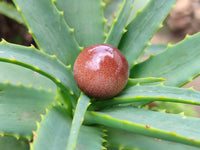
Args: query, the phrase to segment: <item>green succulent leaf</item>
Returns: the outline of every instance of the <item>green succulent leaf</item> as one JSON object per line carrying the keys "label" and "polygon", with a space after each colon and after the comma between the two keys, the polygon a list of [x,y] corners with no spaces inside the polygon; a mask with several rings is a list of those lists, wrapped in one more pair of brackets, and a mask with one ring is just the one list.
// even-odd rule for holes
{"label": "green succulent leaf", "polygon": [[133,3],[134,7],[131,12],[128,20],[127,23],[128,24],[133,20],[136,15],[138,11],[142,10],[150,0],[134,0],[134,5]]}
{"label": "green succulent leaf", "polygon": [[68,115],[72,117],[73,116],[72,112],[73,110],[73,105],[70,98],[68,96],[63,90],[58,87],[57,86],[57,91],[56,100],[62,104],[66,109],[68,111]]}
{"label": "green succulent leaf", "polygon": [[0,43],[0,61],[2,61],[19,65],[27,68],[37,72],[45,76],[50,79],[66,93],[67,93],[69,97],[75,96],[73,94],[78,97],[79,95],[79,90],[75,82],[71,68],[64,65],[53,56],[50,56],[46,54],[39,51],[33,47],[26,47],[13,44],[10,44],[4,41]]}
{"label": "green succulent leaf", "polygon": [[119,104],[123,104],[136,102],[140,102],[145,101],[145,102],[150,101],[148,102],[156,101],[173,102],[184,103],[189,104],[200,105],[200,92],[198,92],[192,89],[187,89],[171,87],[157,85],[151,86],[147,86],[149,85],[143,86],[138,85],[126,89],[123,91],[117,96],[111,99],[107,100],[98,101],[92,105],[97,109],[101,109],[110,106]]}
{"label": "green succulent leaf", "polygon": [[159,53],[165,50],[168,46],[167,44],[153,44],[149,46],[146,48],[146,51],[144,55],[147,56],[154,54],[152,55],[154,55]]}
{"label": "green succulent leaf", "polygon": [[114,21],[109,33],[104,43],[110,44],[111,45],[115,47],[118,47],[120,40],[122,36],[126,31],[125,27],[130,13],[133,6],[132,5],[134,1],[135,0],[124,0],[123,4],[119,12],[117,17]]}
{"label": "green succulent leaf", "polygon": [[50,104],[57,102],[54,99],[54,98],[56,94],[54,92],[42,90],[43,89],[35,89],[31,87],[25,87],[21,85],[12,85],[8,83],[6,84],[0,83],[0,121],[0,134],[5,135],[13,135],[17,137],[25,137],[29,139],[33,138],[32,137],[32,130],[36,130],[36,126],[35,121],[39,121],[40,119],[40,114],[44,113],[45,108],[48,108]]}
{"label": "green succulent leaf", "polygon": [[3,150],[29,150],[29,142],[28,140],[23,138],[17,139],[15,137],[9,136],[0,136],[0,149]]}
{"label": "green succulent leaf", "polygon": [[179,143],[171,142],[163,140],[156,138],[149,137],[137,134],[123,130],[116,129],[112,128],[107,128],[107,133],[108,137],[107,138],[108,142],[107,143],[108,147],[115,147],[120,148],[125,150],[130,149],[130,150],[133,149],[152,150],[199,150],[199,148]]}
{"label": "green succulent leaf", "polygon": [[18,65],[12,64],[10,63],[0,62],[0,71],[1,69],[0,76],[0,82],[4,82],[8,81],[13,84],[16,84],[21,83],[25,86],[29,86],[31,85],[35,88],[37,88],[42,87],[42,88],[47,90],[51,89],[54,91],[56,91],[56,85],[49,79],[45,77],[34,71],[28,69],[24,67],[22,67]]}
{"label": "green succulent leaf", "polygon": [[177,103],[165,102],[156,102],[151,104],[149,104],[151,105],[146,107],[149,107],[150,110],[157,111],[164,111],[168,113],[176,114],[180,114],[181,113],[185,115],[186,116],[197,117],[199,116],[198,113],[199,115],[198,111],[196,111],[194,106],[186,104]]}
{"label": "green succulent leaf", "polygon": [[[46,116],[43,116],[43,120],[42,121],[38,126],[38,130],[36,133],[36,138],[32,146],[32,149],[37,150],[66,150],[68,138],[69,138],[70,130],[72,121],[70,117],[67,115],[67,111],[63,108],[60,106],[56,106],[54,107],[48,111]],[[103,134],[101,129],[94,127],[85,126],[81,126],[80,132],[77,143],[76,148],[76,150],[101,150],[102,148],[102,140],[103,142],[102,136]]]}
{"label": "green succulent leaf", "polygon": [[[109,29],[111,25],[110,25],[116,17],[117,13],[121,7],[123,2],[123,0],[102,0],[104,1],[106,5],[104,9],[104,15],[105,17],[108,21],[106,25],[106,29],[108,29],[109,31]],[[149,0],[134,0],[133,7],[134,5],[134,7],[131,12],[129,17],[127,23],[128,24],[132,21],[136,14],[138,10],[142,9]]]}
{"label": "green succulent leaf", "polygon": [[123,2],[123,0],[103,0],[104,4],[105,2],[104,15],[106,19],[108,19],[109,24],[112,20],[113,20],[116,15],[116,14],[119,9],[119,4],[120,6]]}
{"label": "green succulent leaf", "polygon": [[200,55],[199,46],[200,48],[199,41],[200,35],[199,33],[193,36],[187,36],[186,39],[179,43],[175,45],[169,46],[168,47],[165,51],[157,55],[151,57],[143,63],[139,64],[132,68],[131,73],[130,72],[131,77],[146,77],[150,76],[157,77],[162,77],[169,80],[165,82],[165,85],[174,86],[181,86],[192,80],[194,78],[200,74]]}
{"label": "green succulent leaf", "polygon": [[160,26],[160,25],[165,18],[172,7],[173,5],[177,0],[150,0],[146,6],[141,12],[139,11],[134,19],[127,27],[127,31],[122,38],[120,43],[119,48],[125,55],[128,61],[130,67],[132,67],[136,62],[136,61],[140,56],[148,45],[148,43],[156,31]]}
{"label": "green succulent leaf", "polygon": [[148,77],[146,78],[129,78],[128,80],[128,84],[127,82],[126,88],[139,84],[143,84],[152,83],[166,81],[166,79],[162,78]]}
{"label": "green succulent leaf", "polygon": [[25,21],[30,33],[34,36],[33,37],[40,49],[51,55],[55,54],[58,58],[60,60],[65,64],[68,65],[73,65],[75,60],[78,55],[80,51],[80,49],[74,37],[73,32],[68,26],[65,21],[63,15],[63,13],[59,12],[51,0],[31,0],[27,1],[21,0],[14,0],[15,6],[16,4],[17,9],[22,15]]}
{"label": "green succulent leaf", "polygon": [[171,141],[190,145],[200,147],[200,138],[199,134],[200,134],[199,128],[200,120],[199,118],[186,117],[182,115],[164,113],[142,109],[138,109],[130,106],[125,106],[123,107],[115,107],[96,112],[92,111],[86,113],[85,119],[85,123],[90,124],[99,124],[128,131],[131,132],[143,135],[152,137],[159,138]]}
{"label": "green succulent leaf", "polygon": [[67,146],[67,150],[74,150],[76,147],[78,137],[81,126],[83,122],[85,113],[87,109],[90,104],[90,100],[86,95],[82,94],[81,94],[78,100],[75,111],[73,118],[71,127],[69,137]]}
{"label": "green succulent leaf", "polygon": [[105,4],[104,11],[104,15],[107,21],[105,24],[105,30],[106,36],[109,31],[113,23],[114,19],[115,19],[117,14],[120,9],[121,6],[123,2],[123,0],[103,0],[103,1]]}
{"label": "green succulent leaf", "polygon": [[63,11],[64,13],[64,17],[66,21],[69,25],[70,27],[74,28],[74,33],[77,40],[80,45],[84,47],[99,43],[103,43],[105,38],[104,33],[104,23],[103,10],[103,6],[101,0],[67,0],[69,1],[63,0],[56,0],[55,3],[59,10]]}
{"label": "green succulent leaf", "polygon": [[24,25],[25,24],[23,20],[23,19],[20,14],[17,10],[13,5],[3,1],[0,1],[0,14],[6,15],[5,16],[10,18],[18,22],[19,23]]}

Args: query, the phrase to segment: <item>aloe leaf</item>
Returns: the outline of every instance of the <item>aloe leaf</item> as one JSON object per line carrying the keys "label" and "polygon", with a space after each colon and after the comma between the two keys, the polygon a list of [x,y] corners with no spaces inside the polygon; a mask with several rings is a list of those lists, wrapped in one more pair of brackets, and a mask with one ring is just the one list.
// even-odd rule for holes
{"label": "aloe leaf", "polygon": [[68,142],[66,150],[74,150],[76,147],[78,137],[81,126],[84,119],[84,115],[87,109],[90,104],[90,100],[86,95],[82,94],[81,94],[78,100],[75,111],[74,116],[72,121],[72,125],[70,131]]}
{"label": "aloe leaf", "polygon": [[163,102],[157,102],[151,105],[150,103],[150,107],[148,106],[150,110],[157,111],[164,111],[168,113],[176,114],[180,114],[181,113],[185,115],[186,116],[197,117],[199,116],[197,110],[195,110],[195,107],[191,105],[183,104],[179,103]]}
{"label": "aloe leaf", "polygon": [[151,45],[146,48],[146,51],[144,55],[146,56],[154,54],[152,55],[154,55],[159,53],[163,51],[167,48],[168,45],[166,44],[153,44]]}
{"label": "aloe leaf", "polygon": [[104,43],[106,43],[116,47],[118,47],[120,40],[122,36],[126,31],[125,27],[131,10],[133,6],[132,5],[134,1],[135,0],[124,0],[123,4],[119,12],[117,17],[114,21],[109,33]]}
{"label": "aloe leaf", "polygon": [[150,0],[146,6],[141,12],[139,11],[134,19],[127,27],[127,31],[122,38],[120,42],[119,48],[125,55],[128,61],[130,67],[132,67],[136,62],[136,61],[140,56],[148,45],[149,42],[152,37],[156,31],[160,26],[160,25],[165,18],[172,7],[173,5],[177,0]]}
{"label": "aloe leaf", "polygon": [[120,6],[123,2],[123,0],[103,0],[104,4],[105,2],[104,15],[106,19],[108,19],[109,24],[111,21],[112,20],[114,19],[119,9],[119,4]]}
{"label": "aloe leaf", "polygon": [[142,63],[135,66],[131,71],[131,77],[146,77],[150,76],[157,77],[162,77],[169,80],[165,82],[165,85],[174,86],[181,86],[192,80],[194,78],[200,74],[200,58],[199,43],[200,34],[197,34],[193,36],[187,36],[186,39],[179,43],[175,45],[169,46],[168,47],[165,51],[157,55],[150,57],[149,59]]}
{"label": "aloe leaf", "polygon": [[23,138],[17,139],[15,137],[9,136],[1,136],[0,139],[0,149],[3,150],[29,150],[29,145],[28,140]]}
{"label": "aloe leaf", "polygon": [[46,54],[39,51],[33,47],[26,47],[13,44],[10,44],[4,41],[0,43],[0,61],[2,61],[10,63],[19,65],[37,72],[45,76],[50,79],[58,86],[64,91],[67,93],[72,93],[67,95],[69,95],[69,97],[75,96],[73,94],[78,97],[79,95],[79,90],[75,82],[71,68],[64,65],[53,56],[50,56]]}
{"label": "aloe leaf", "polygon": [[142,10],[150,0],[134,0],[134,5],[133,3],[134,7],[131,12],[128,20],[127,23],[128,24],[133,20],[139,10]]}
{"label": "aloe leaf", "polygon": [[68,115],[72,117],[73,116],[72,112],[73,110],[73,106],[71,102],[71,100],[65,92],[61,89],[57,87],[57,91],[56,100],[65,107],[68,112]]}
{"label": "aloe leaf", "polygon": [[24,25],[25,24],[23,20],[23,19],[20,14],[17,10],[13,5],[3,1],[0,1],[0,14],[6,15],[5,16],[10,18],[18,22],[19,23]]}
{"label": "aloe leaf", "polygon": [[117,96],[109,100],[106,100],[98,101],[94,104],[92,105],[99,109],[110,106],[119,104],[123,104],[136,102],[140,102],[145,101],[145,102],[150,101],[148,102],[156,101],[173,102],[184,103],[189,104],[200,105],[200,92],[198,92],[192,89],[187,89],[171,87],[157,85],[153,86],[142,86],[138,85],[126,89],[123,91]]}
{"label": "aloe leaf", "polygon": [[[116,17],[117,13],[119,10],[123,2],[123,0],[102,0],[104,1],[106,5],[104,9],[104,15],[107,20],[108,18],[108,22],[107,25],[109,26],[111,23]],[[133,9],[131,11],[130,15],[126,24],[128,24],[132,21],[136,14],[138,10],[142,9],[149,0],[134,0],[133,6],[134,5]]]}
{"label": "aloe leaf", "polygon": [[56,6],[57,6],[59,10],[64,11],[64,17],[70,27],[74,28],[74,33],[76,38],[78,42],[81,46],[86,47],[95,44],[104,42],[104,25],[103,8],[101,0],[67,0],[69,1],[61,0],[56,0]]}
{"label": "aloe leaf", "polygon": [[199,130],[200,118],[186,117],[182,115],[172,114],[168,114],[160,112],[152,111],[143,109],[139,109],[129,106],[123,107],[114,107],[100,111],[96,112],[92,111],[86,113],[85,119],[85,123],[90,124],[99,124],[128,131],[139,134],[152,137],[159,138],[171,141],[190,145],[200,147],[200,132]]}
{"label": "aloe leaf", "polygon": [[103,0],[103,1],[105,4],[104,11],[104,15],[107,21],[106,21],[105,25],[105,29],[106,37],[112,25],[114,20],[116,17],[117,13],[118,13],[123,2],[123,0]]}
{"label": "aloe leaf", "polygon": [[108,143],[107,141],[109,147],[115,147],[123,149],[133,149],[152,150],[191,150],[199,150],[199,148],[183,144],[172,142],[167,141],[155,138],[144,136],[130,132],[129,132],[122,130],[112,128],[108,128],[107,131],[108,138],[107,136]]}
{"label": "aloe leaf", "polygon": [[[36,133],[36,138],[33,143],[31,149],[38,150],[65,150],[67,145],[67,143],[69,136],[72,121],[71,119],[68,115],[66,110],[60,106],[55,106],[47,112],[47,115],[43,116],[42,122],[38,125],[38,129]],[[76,150],[101,150],[102,148],[102,136],[103,134],[101,129],[94,127],[85,126],[81,126],[80,132],[77,143]]]}
{"label": "aloe leaf", "polygon": [[31,87],[25,87],[21,85],[14,85],[8,84],[10,83],[4,84],[0,83],[0,121],[0,134],[5,135],[13,135],[17,137],[25,137],[29,139],[31,139],[32,135],[32,130],[36,130],[36,126],[35,121],[39,121],[40,119],[40,114],[44,113],[45,108],[48,108],[50,103],[55,103],[56,101],[54,100],[55,94],[54,92],[42,90],[43,89],[35,89]]}
{"label": "aloe leaf", "polygon": [[43,76],[38,73],[23,67],[13,64],[2,62],[0,62],[0,68],[1,72],[0,73],[0,82],[4,82],[8,81],[13,84],[16,84],[21,83],[25,86],[29,86],[31,85],[35,88],[37,88],[42,87],[42,88],[47,90],[51,89],[54,91],[56,91],[56,85],[49,79]]}
{"label": "aloe leaf", "polygon": [[65,64],[68,65],[73,65],[74,62],[76,58],[80,51],[80,49],[75,39],[73,34],[73,30],[70,29],[66,23],[63,16],[63,13],[59,12],[52,2],[51,0],[31,0],[27,1],[21,0],[14,0],[15,6],[16,4],[17,9],[22,15],[29,30],[40,49],[51,55],[55,54],[58,58],[60,60]]}
{"label": "aloe leaf", "polygon": [[144,84],[158,82],[166,81],[166,79],[162,78],[148,77],[146,78],[129,78],[127,83],[126,88],[139,84]]}

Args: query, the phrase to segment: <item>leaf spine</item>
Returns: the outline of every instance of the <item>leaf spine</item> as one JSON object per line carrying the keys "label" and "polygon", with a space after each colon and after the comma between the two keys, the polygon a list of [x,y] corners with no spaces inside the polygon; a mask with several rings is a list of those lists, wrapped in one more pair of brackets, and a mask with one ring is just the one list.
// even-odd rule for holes
{"label": "leaf spine", "polygon": [[17,11],[20,13],[21,13],[21,12],[20,8],[16,6]]}
{"label": "leaf spine", "polygon": [[185,113],[183,112],[178,113],[183,116],[185,116]]}
{"label": "leaf spine", "polygon": [[16,62],[16,59],[12,58],[8,60],[11,60],[9,61]]}
{"label": "leaf spine", "polygon": [[152,53],[150,53],[149,58],[154,57],[152,56],[156,56]]}
{"label": "leaf spine", "polygon": [[44,120],[44,115],[42,114],[40,114],[41,120]]}
{"label": "leaf spine", "polygon": [[10,84],[9,80],[7,80],[6,79],[5,84]]}
{"label": "leaf spine", "polygon": [[102,145],[102,149],[100,150],[107,150],[107,148],[103,146]]}
{"label": "leaf spine", "polygon": [[38,71],[40,70],[40,68],[35,66],[34,69]]}
{"label": "leaf spine", "polygon": [[40,124],[37,120],[36,123],[37,128],[39,128]]}
{"label": "leaf spine", "polygon": [[20,139],[20,135],[18,134],[13,134],[13,135],[18,141]]}
{"label": "leaf spine", "polygon": [[104,23],[108,22],[108,21],[105,17],[103,20]]}
{"label": "leaf spine", "polygon": [[136,61],[133,63],[133,66],[139,63]]}
{"label": "leaf spine", "polygon": [[84,49],[84,47],[81,47],[79,46],[80,51],[83,51]]}
{"label": "leaf spine", "polygon": [[141,11],[139,8],[136,12],[136,15],[138,15]]}
{"label": "leaf spine", "polygon": [[147,45],[147,47],[153,44],[150,42],[148,42]]}
{"label": "leaf spine", "polygon": [[[45,110],[46,115],[49,111],[49,109],[47,107]],[[50,108],[54,108],[51,106],[50,104]]]}
{"label": "leaf spine", "polygon": [[140,86],[140,83],[138,82],[137,81],[136,86]]}
{"label": "leaf spine", "polygon": [[192,86],[187,89],[194,90],[194,86]]}
{"label": "leaf spine", "polygon": [[102,7],[104,8],[106,5],[106,3],[102,1],[101,4]]}
{"label": "leaf spine", "polygon": [[6,135],[4,133],[0,133],[0,137],[1,135],[2,137]]}
{"label": "leaf spine", "polygon": [[104,37],[107,38],[108,37],[108,33],[104,33]]}
{"label": "leaf spine", "polygon": [[32,88],[33,88],[33,85],[31,84],[27,87]]}
{"label": "leaf spine", "polygon": [[56,4],[56,0],[51,0],[53,4]]}
{"label": "leaf spine", "polygon": [[1,40],[1,43],[8,43],[3,37]]}
{"label": "leaf spine", "polygon": [[191,35],[187,34],[186,33],[185,39],[187,39],[191,37]]}
{"label": "leaf spine", "polygon": [[33,35],[33,33],[29,28],[28,32],[29,34]]}
{"label": "leaf spine", "polygon": [[172,43],[168,43],[167,48],[169,48],[173,46],[173,44]]}
{"label": "leaf spine", "polygon": [[56,79],[56,82],[60,83],[62,82],[58,79]]}
{"label": "leaf spine", "polygon": [[123,33],[125,33],[129,30],[125,29],[124,28]]}
{"label": "leaf spine", "polygon": [[150,125],[145,125],[146,129],[149,129],[150,127]]}
{"label": "leaf spine", "polygon": [[36,134],[37,136],[36,131],[32,131],[33,135],[33,139],[34,141],[37,137]]}
{"label": "leaf spine", "polygon": [[19,86],[22,86],[22,82],[20,80],[18,83]]}
{"label": "leaf spine", "polygon": [[116,24],[117,20],[118,19],[114,19],[113,22],[113,24]]}
{"label": "leaf spine", "polygon": [[59,14],[62,16],[64,16],[64,11],[59,11]]}
{"label": "leaf spine", "polygon": [[74,92],[70,90],[69,89],[69,93],[72,95],[74,95]]}
{"label": "leaf spine", "polygon": [[71,64],[70,64],[66,66],[68,69],[72,69]]}
{"label": "leaf spine", "polygon": [[74,28],[70,28],[70,32],[73,33],[74,33]]}
{"label": "leaf spine", "polygon": [[35,50],[35,46],[32,44],[31,43],[30,48],[34,48]]}
{"label": "leaf spine", "polygon": [[159,29],[163,27],[163,24],[160,24],[158,28],[159,28]]}

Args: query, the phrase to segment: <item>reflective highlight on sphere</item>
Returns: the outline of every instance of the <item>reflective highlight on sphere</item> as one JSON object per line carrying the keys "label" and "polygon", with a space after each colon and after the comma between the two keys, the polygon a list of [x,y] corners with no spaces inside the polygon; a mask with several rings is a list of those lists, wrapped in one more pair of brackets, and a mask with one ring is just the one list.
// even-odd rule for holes
{"label": "reflective highlight on sphere", "polygon": [[94,98],[101,99],[111,98],[118,94],[125,86],[128,80],[129,74],[128,62],[127,61],[123,54],[116,48],[110,45],[104,44],[96,44],[86,48],[80,53],[75,62],[74,67],[74,77],[79,87],[83,92],[89,96]]}

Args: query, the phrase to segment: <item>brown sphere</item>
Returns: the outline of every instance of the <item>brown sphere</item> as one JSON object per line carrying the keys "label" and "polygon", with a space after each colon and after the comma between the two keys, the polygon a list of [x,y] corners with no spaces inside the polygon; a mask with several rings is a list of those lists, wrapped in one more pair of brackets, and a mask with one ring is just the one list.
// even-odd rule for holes
{"label": "brown sphere", "polygon": [[75,62],[74,67],[74,77],[79,87],[83,92],[89,96],[94,98],[101,99],[111,98],[119,93],[125,86],[128,80],[129,74],[129,70],[128,63],[126,59],[122,53],[116,48],[110,45],[104,44],[96,44],[86,48],[80,53]]}

